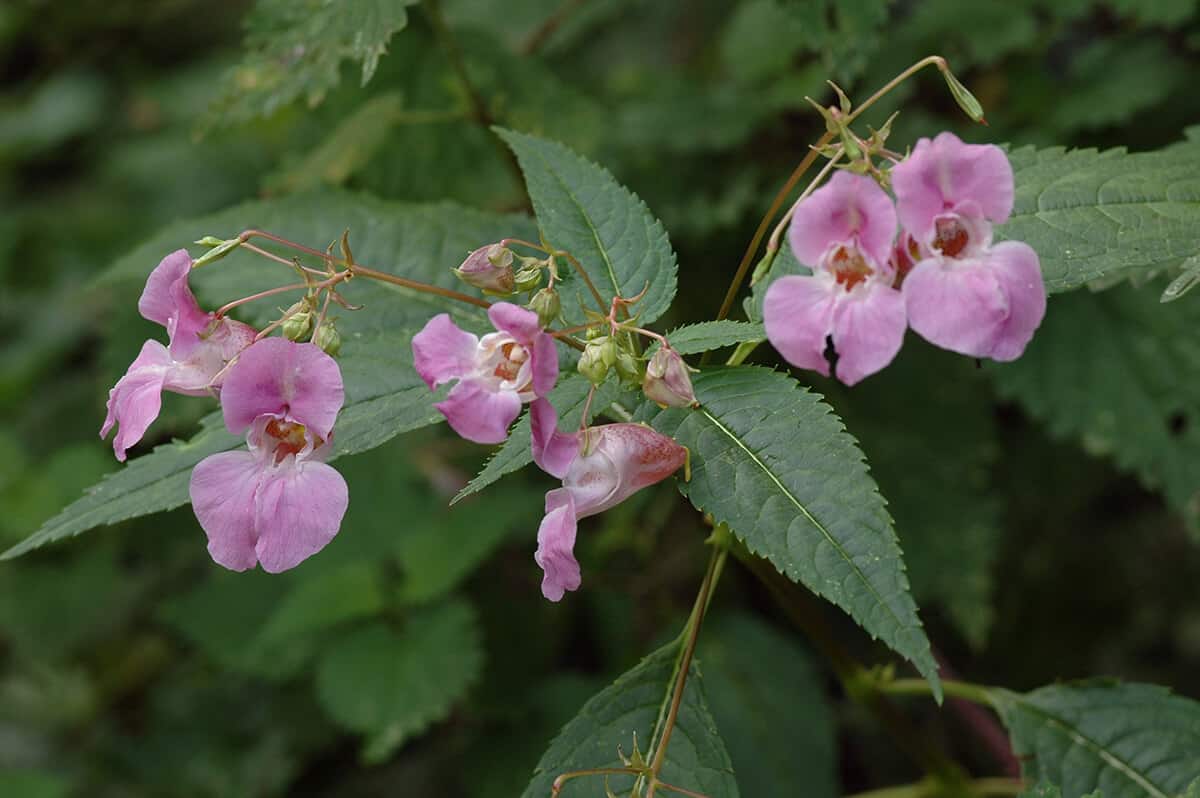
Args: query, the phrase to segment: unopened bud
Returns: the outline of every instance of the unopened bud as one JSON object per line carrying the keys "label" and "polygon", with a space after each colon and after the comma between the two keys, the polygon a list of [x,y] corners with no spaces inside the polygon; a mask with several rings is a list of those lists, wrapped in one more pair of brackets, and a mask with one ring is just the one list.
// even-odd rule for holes
{"label": "unopened bud", "polygon": [[455,271],[456,275],[467,284],[483,290],[488,293],[500,295],[509,295],[513,293],[515,280],[512,266],[515,254],[509,249],[497,243],[474,250]]}
{"label": "unopened bud", "polygon": [[623,385],[628,388],[635,389],[641,383],[642,374],[638,359],[624,349],[618,351],[615,363],[615,369]]}
{"label": "unopened bud", "polygon": [[559,318],[561,310],[561,302],[557,291],[551,288],[544,288],[536,293],[531,300],[528,307],[537,314],[540,324],[543,328],[547,327]]}
{"label": "unopened bud", "polygon": [[531,291],[539,287],[542,281],[542,272],[543,266],[542,262],[531,259],[522,259],[528,261],[532,260],[534,263],[528,263],[517,270],[514,280],[515,284],[515,290],[519,292]]}
{"label": "unopened bud", "polygon": [[282,333],[289,341],[300,342],[306,340],[311,332],[313,321],[313,313],[308,308],[291,311],[281,326]]}
{"label": "unopened bud", "polygon": [[951,93],[959,106],[972,120],[987,125],[982,106],[972,93],[947,69],[943,69],[942,74]]}
{"label": "unopened bud", "polygon": [[696,401],[688,367],[677,351],[664,346],[655,353],[647,365],[642,387],[645,396],[663,407],[683,407],[695,405]]}
{"label": "unopened bud", "polygon": [[241,245],[242,240],[238,238],[223,240],[210,236],[205,236],[194,243],[211,247],[211,249],[193,262],[192,268],[197,268],[225,257],[231,251]]}
{"label": "unopened bud", "polygon": [[605,381],[611,365],[606,362],[605,351],[610,340],[608,337],[598,337],[589,342],[581,356],[577,366],[578,371],[597,387]]}
{"label": "unopened bud", "polygon": [[332,357],[339,355],[341,344],[341,337],[332,321],[325,321],[317,330],[313,338],[313,343]]}

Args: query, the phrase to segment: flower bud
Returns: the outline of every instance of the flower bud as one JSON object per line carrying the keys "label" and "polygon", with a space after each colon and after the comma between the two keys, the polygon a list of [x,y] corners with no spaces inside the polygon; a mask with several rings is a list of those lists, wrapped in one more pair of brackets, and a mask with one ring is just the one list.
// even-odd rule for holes
{"label": "flower bud", "polygon": [[645,396],[663,407],[677,407],[694,406],[696,401],[688,367],[677,351],[664,346],[655,353],[647,365],[642,387]]}
{"label": "flower bud", "polygon": [[623,385],[628,388],[635,389],[641,383],[642,375],[639,361],[630,353],[622,349],[618,350],[615,362],[615,369]]}
{"label": "flower bud", "polygon": [[561,302],[557,291],[551,288],[546,288],[537,292],[532,298],[528,307],[538,315],[539,323],[543,328],[547,327],[559,318],[561,310]]}
{"label": "flower bud", "polygon": [[293,312],[289,311],[290,315],[285,319],[281,326],[284,337],[293,342],[301,342],[307,339],[311,332],[314,319],[312,311],[306,307],[304,309]]}
{"label": "flower bud", "polygon": [[977,98],[947,68],[942,70],[943,77],[955,101],[967,116],[974,121],[986,125],[983,108]]}
{"label": "flower bud", "polygon": [[239,238],[224,240],[218,239],[212,236],[205,236],[194,243],[211,247],[211,249],[192,263],[192,268],[197,268],[225,257],[229,252],[238,247],[244,242]]}
{"label": "flower bud", "polygon": [[516,272],[514,280],[515,284],[515,290],[519,292],[531,291],[539,287],[542,281],[542,269],[544,264],[540,261],[532,259],[523,259],[526,263]]}
{"label": "flower bud", "polygon": [[605,357],[605,351],[608,347],[610,338],[602,336],[591,340],[586,346],[577,366],[579,372],[595,385],[600,386],[606,378],[611,364],[607,363]]}
{"label": "flower bud", "polygon": [[341,344],[341,337],[336,328],[331,320],[327,320],[318,328],[313,338],[313,343],[332,357],[339,355]]}
{"label": "flower bud", "polygon": [[477,249],[470,253],[458,269],[454,270],[456,275],[467,284],[483,290],[488,293],[500,295],[508,295],[514,292],[514,275],[512,266],[514,258],[513,251],[497,243]]}

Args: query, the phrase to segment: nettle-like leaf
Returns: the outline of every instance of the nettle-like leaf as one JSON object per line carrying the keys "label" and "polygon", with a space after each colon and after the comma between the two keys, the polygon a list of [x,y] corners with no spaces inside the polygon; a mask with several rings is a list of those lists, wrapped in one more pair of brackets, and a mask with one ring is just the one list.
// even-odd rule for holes
{"label": "nettle-like leaf", "polygon": [[325,712],[341,726],[367,736],[363,754],[366,761],[381,762],[410,738],[446,716],[481,674],[483,662],[482,640],[475,611],[465,602],[453,601],[419,611],[406,618],[399,633],[380,621],[353,631],[325,650],[317,666],[316,693]]}
{"label": "nettle-like leaf", "polygon": [[1012,219],[996,230],[997,237],[1027,242],[1038,252],[1047,289],[1052,292],[1066,291],[1094,281],[1124,279],[1171,267],[1200,252],[1200,137],[1189,130],[1189,140],[1158,151],[1131,154],[1120,148],[1107,151],[1019,148],[1008,155],[1015,172],[1016,196]]}
{"label": "nettle-like leaf", "polygon": [[1062,798],[1077,798],[1098,789],[1105,798],[1171,798],[1183,794],[1200,772],[1200,705],[1158,686],[1142,684],[1088,683],[1042,687],[1024,695],[997,688],[989,691],[990,698],[1008,729],[1016,755],[1021,759],[1028,781],[1046,781],[1061,787]]}
{"label": "nettle-like leaf", "polygon": [[315,106],[340,82],[340,66],[347,59],[361,63],[361,81],[364,85],[371,79],[391,37],[407,25],[409,7],[419,0],[258,0],[246,19],[245,56],[226,78],[227,86],[223,97],[215,103],[211,113],[214,122],[234,123],[269,114],[303,96],[310,107]]}
{"label": "nettle-like leaf", "polygon": [[696,656],[708,678],[705,685],[708,701],[730,753],[740,788],[746,796],[779,796],[791,794],[802,783],[804,798],[835,798],[840,795],[837,784],[836,729],[819,672],[798,638],[781,633],[750,613],[738,613],[706,619]]}
{"label": "nettle-like leaf", "polygon": [[[679,645],[673,643],[656,651],[587,702],[576,717],[565,726],[542,757],[522,798],[543,798],[550,795],[554,779],[569,772],[586,769],[623,767],[618,748],[627,756],[633,755],[635,738],[639,749],[649,761],[655,732],[666,710],[675,681]],[[670,739],[660,778],[668,783],[714,798],[736,798],[739,794],[729,758],[705,699],[699,668],[694,663],[688,675],[675,729]],[[568,781],[558,795],[562,798],[582,798],[604,794],[604,776],[584,776]],[[609,775],[608,784],[616,794],[629,794],[635,782],[631,775]]]}
{"label": "nettle-like leaf", "polygon": [[[676,258],[665,229],[638,197],[618,183],[609,172],[558,143],[504,129],[496,129],[516,155],[523,172],[542,235],[554,247],[568,251],[578,259],[606,303],[618,294],[628,298],[647,292],[632,310],[643,325],[654,321],[666,311],[676,292]],[[585,305],[597,310],[585,285],[565,263],[563,267],[565,300],[572,300],[577,293]],[[563,301],[564,315],[573,325],[586,320],[574,301]]]}
{"label": "nettle-like leaf", "polygon": [[[348,228],[356,259],[365,265],[443,287],[459,287],[451,270],[470,249],[508,235],[528,236],[532,229],[526,218],[473,211],[453,204],[417,205],[386,202],[338,191],[265,202],[251,202],[195,220],[175,223],[114,265],[101,279],[101,285],[131,287],[128,308],[132,314],[137,289],[161,257],[204,233],[230,235],[253,225],[299,241],[319,244],[337,239]],[[348,396],[335,430],[334,457],[374,448],[400,433],[439,422],[442,417],[431,405],[445,392],[431,393],[412,368],[411,337],[430,316],[449,311],[461,326],[478,331],[489,329],[483,310],[426,294],[359,278],[346,286],[345,296],[364,310],[339,312],[337,324],[344,341],[339,362]],[[218,415],[212,415],[192,440],[164,445],[110,475],[3,557],[13,557],[45,544],[99,526],[187,504],[189,472],[204,456],[242,446],[242,439],[226,432]],[[239,253],[194,271],[192,283],[203,306],[216,307],[223,302],[295,280],[287,268],[244,253]],[[260,325],[278,316],[277,303],[268,300],[248,307],[242,319]],[[97,425],[104,409],[97,407]]]}
{"label": "nettle-like leaf", "polygon": [[[765,330],[762,324],[724,320],[699,323],[678,328],[669,332],[666,336],[671,348],[684,355],[696,354],[742,343],[762,341],[766,338]],[[657,350],[657,343],[648,353]]]}
{"label": "nettle-like leaf", "polygon": [[1001,395],[1015,399],[1057,437],[1076,439],[1091,453],[1111,457],[1120,468],[1136,473],[1145,485],[1162,491],[1171,505],[1196,525],[1200,484],[1200,345],[1194,333],[1200,323],[1200,305],[1188,297],[1166,306],[1159,303],[1160,283],[1140,287],[1124,286],[1099,294],[1082,293],[1057,299],[1021,360],[991,368]]}
{"label": "nettle-like leaf", "polygon": [[755,366],[712,370],[693,376],[699,409],[646,410],[654,427],[690,448],[693,479],[679,485],[696,507],[724,523],[754,552],[770,560],[781,572],[843,608],[865,630],[911,661],[930,682],[940,701],[941,690],[936,664],[913,602],[893,524],[858,446],[828,405],[788,376]]}
{"label": "nettle-like leaf", "polygon": [[[530,418],[526,412],[513,428],[509,437],[487,462],[481,472],[459,491],[450,504],[454,504],[465,498],[484,489],[506,475],[516,471],[532,463]],[[590,382],[581,375],[574,373],[561,380],[548,397],[560,416],[559,427],[565,430],[578,427],[592,386]],[[622,390],[614,376],[598,388],[593,398],[588,416],[587,423],[616,401]]]}

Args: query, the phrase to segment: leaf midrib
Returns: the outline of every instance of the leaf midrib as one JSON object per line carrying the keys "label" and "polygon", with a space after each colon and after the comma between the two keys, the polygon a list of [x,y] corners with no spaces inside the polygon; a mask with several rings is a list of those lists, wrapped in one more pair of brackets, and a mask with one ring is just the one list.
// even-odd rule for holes
{"label": "leaf midrib", "polygon": [[883,599],[840,543],[805,507],[754,452],[747,447],[734,433],[722,424],[706,408],[702,407],[698,411],[739,447],[754,461],[779,489],[821,533],[850,567],[857,578],[868,590],[878,606],[882,607],[899,628],[905,629],[913,628],[901,620]]}
{"label": "leaf midrib", "polygon": [[1080,745],[1089,750],[1115,770],[1156,798],[1172,798],[1168,794],[1160,789],[1135,767],[1109,751],[1104,746],[1085,734],[1076,727],[1054,714],[1028,701],[1016,694],[1010,694],[1014,703],[1033,714],[1039,716],[1049,725],[1060,730],[1075,744]]}

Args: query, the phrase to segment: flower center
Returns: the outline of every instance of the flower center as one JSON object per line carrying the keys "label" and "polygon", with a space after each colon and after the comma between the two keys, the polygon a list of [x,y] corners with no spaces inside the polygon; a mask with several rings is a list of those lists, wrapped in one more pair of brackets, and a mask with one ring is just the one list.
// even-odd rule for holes
{"label": "flower center", "polygon": [[514,341],[502,345],[499,350],[501,356],[493,371],[493,375],[503,380],[511,382],[518,377],[521,367],[529,359],[529,354],[525,348]]}
{"label": "flower center", "polygon": [[[275,441],[274,456],[274,462],[279,463],[288,456],[297,454],[307,446],[306,427],[298,423],[273,419],[266,425],[265,432]],[[314,448],[322,442],[317,438],[314,442]]]}
{"label": "flower center", "polygon": [[936,220],[936,234],[931,246],[947,257],[956,258],[962,254],[970,242],[970,233],[964,224],[956,217],[941,217]]}
{"label": "flower center", "polygon": [[845,290],[849,291],[872,275],[874,271],[856,248],[851,247],[839,246],[829,257],[827,264],[833,273],[837,283],[844,286]]}

